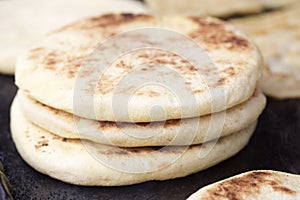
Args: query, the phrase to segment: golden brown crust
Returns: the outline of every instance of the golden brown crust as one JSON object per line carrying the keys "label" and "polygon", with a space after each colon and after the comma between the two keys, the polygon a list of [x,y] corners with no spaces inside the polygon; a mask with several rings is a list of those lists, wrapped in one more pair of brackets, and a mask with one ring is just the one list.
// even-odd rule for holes
{"label": "golden brown crust", "polygon": [[242,36],[240,36],[235,33],[231,30],[228,30],[224,23],[220,23],[222,22],[216,20],[210,21],[206,20],[208,19],[204,17],[190,17],[190,18],[193,22],[197,24],[197,29],[188,34],[193,39],[200,40],[217,48],[226,48],[230,50],[238,51],[242,51],[246,49],[249,50],[249,48],[253,48],[254,47],[250,44],[249,40]]}
{"label": "golden brown crust", "polygon": [[[118,27],[132,23],[146,23],[150,20],[155,20],[154,16],[143,14],[109,14],[101,16],[85,19],[66,26],[49,34],[50,37],[69,32],[73,32],[80,36],[88,39],[89,41],[73,48],[71,54],[68,50],[52,49],[42,46],[34,48],[28,53],[27,58],[29,60],[43,59],[41,63],[45,69],[52,71],[60,75],[70,79],[74,78],[77,74],[80,67],[84,60],[96,47],[98,43],[120,32],[116,27]],[[188,18],[192,21],[195,27],[187,34],[187,36],[199,43],[204,43],[208,50],[212,48],[227,48],[228,50],[235,51],[252,50],[253,46],[245,37],[236,34],[233,30],[229,30],[223,22],[205,17],[192,17]],[[180,59],[180,63],[176,62],[171,58],[178,57],[177,55],[170,53],[156,51],[153,55],[146,52],[137,54],[138,59],[146,59],[151,62],[147,64],[169,64],[174,66],[188,74],[197,72],[192,64],[183,59]],[[116,63],[116,67],[122,68],[127,72],[131,70],[133,66],[121,60]],[[99,92],[104,94],[111,90],[107,86],[112,84],[109,84],[99,89]],[[60,41],[58,45],[65,45],[67,42]],[[65,67],[58,67],[62,65]],[[110,79],[107,77],[102,77],[105,78]]]}
{"label": "golden brown crust", "polygon": [[202,200],[225,199],[231,200],[235,199],[236,200],[241,200],[246,198],[244,197],[254,196],[259,193],[263,187],[268,186],[272,187],[274,191],[288,195],[295,195],[297,192],[283,185],[280,179],[275,176],[271,173],[266,171],[256,171],[241,177],[235,177],[216,185],[216,186],[208,189],[203,195]]}

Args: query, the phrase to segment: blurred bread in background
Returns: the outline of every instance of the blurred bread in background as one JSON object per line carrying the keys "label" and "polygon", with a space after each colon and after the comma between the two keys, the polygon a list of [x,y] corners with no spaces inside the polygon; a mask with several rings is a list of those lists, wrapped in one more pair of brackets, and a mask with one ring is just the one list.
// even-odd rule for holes
{"label": "blurred bread in background", "polygon": [[297,1],[298,0],[283,0],[285,1],[279,0],[200,0],[202,1],[196,0],[158,0],[145,0],[148,6],[155,12],[159,14],[193,15],[195,16],[208,15],[218,17],[226,17],[234,15],[257,13],[262,11],[266,9],[272,9],[281,7]]}
{"label": "blurred bread in background", "polygon": [[263,54],[265,63],[263,76],[261,79],[261,86],[265,94],[272,97],[280,99],[291,98],[300,98],[300,59],[299,61],[300,51],[300,3],[296,3],[281,10],[267,13],[266,14],[237,19],[231,21],[234,25],[246,32],[252,37],[257,44]]}
{"label": "blurred bread in background", "polygon": [[69,0],[4,0],[0,2],[0,69],[0,73],[10,74],[14,74],[15,63],[17,58],[23,51],[32,46],[33,43],[38,40],[44,35],[52,30],[71,22],[80,19],[80,18],[112,12],[131,12],[135,13],[146,12],[145,8],[141,2],[130,0],[75,0],[77,1]]}

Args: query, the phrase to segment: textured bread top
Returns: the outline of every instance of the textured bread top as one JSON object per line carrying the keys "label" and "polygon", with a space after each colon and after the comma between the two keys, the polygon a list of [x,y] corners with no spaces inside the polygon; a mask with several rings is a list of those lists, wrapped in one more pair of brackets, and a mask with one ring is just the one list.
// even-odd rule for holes
{"label": "textured bread top", "polygon": [[[261,58],[257,49],[247,37],[239,32],[233,27],[219,20],[207,17],[156,17],[148,15],[134,14],[109,14],[103,16],[85,19],[66,26],[51,33],[38,45],[33,48],[18,61],[16,75],[16,84],[30,96],[49,106],[69,112],[83,117],[105,121],[129,121],[140,122],[159,121],[184,117],[194,117],[224,110],[246,101],[253,93],[261,71]],[[176,44],[176,48],[172,49],[147,48],[135,49],[112,60],[107,60],[111,52],[121,51],[123,47],[136,41],[153,47]],[[199,61],[188,60],[179,53],[186,49],[189,54],[199,54]],[[93,96],[93,101],[86,102],[85,96]],[[84,99],[78,99],[77,93],[79,87],[83,87],[79,97]],[[168,34],[162,42],[159,37],[167,32]],[[79,81],[84,79],[83,84],[77,85]],[[192,41],[194,46],[187,45]],[[98,73],[102,66],[102,74]],[[159,38],[153,42],[153,37]],[[109,54],[104,50],[110,49]],[[140,31],[127,33],[133,30]],[[156,109],[156,105],[162,109]],[[110,67],[105,68],[104,64]],[[201,48],[202,52],[197,51]]]}
{"label": "textured bread top", "polygon": [[230,200],[234,199],[238,200],[263,199],[279,199],[277,200],[300,199],[300,187],[299,189],[300,181],[299,176],[286,173],[279,172],[273,171],[251,171],[210,185],[203,188],[191,196],[188,200]]}

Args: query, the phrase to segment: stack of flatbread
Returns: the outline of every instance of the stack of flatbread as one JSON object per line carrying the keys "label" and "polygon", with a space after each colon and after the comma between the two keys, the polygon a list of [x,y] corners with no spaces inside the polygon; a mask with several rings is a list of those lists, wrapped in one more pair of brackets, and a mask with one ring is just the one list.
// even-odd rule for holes
{"label": "stack of flatbread", "polygon": [[19,90],[11,108],[11,131],[16,146],[23,159],[35,169],[57,179],[74,184],[112,186],[133,184],[151,180],[165,180],[192,174],[216,164],[238,153],[248,142],[255,129],[257,120],[264,108],[266,101],[264,96],[256,86],[261,73],[262,63],[259,52],[253,43],[243,34],[230,25],[211,17],[158,17],[140,14],[109,14],[103,16],[85,19],[63,27],[51,33],[18,60],[16,71],[16,80]]}
{"label": "stack of flatbread", "polygon": [[114,12],[122,12],[145,13],[146,11],[145,7],[138,1],[124,0],[75,0],[77,1],[69,0],[21,0],[4,0],[0,2],[0,59],[0,73],[9,74],[13,74],[14,72],[17,57],[29,48],[42,37],[51,30],[56,29],[64,25],[85,17]]}
{"label": "stack of flatbread", "polygon": [[269,95],[269,96],[281,99],[288,98],[300,98],[300,62],[299,64],[300,46],[299,42],[300,40],[300,3],[296,3],[281,10],[268,13],[261,15],[232,20],[232,23],[242,30],[248,33],[252,37],[259,47],[263,54],[265,63],[264,68],[264,72],[261,81],[261,86],[265,94]]}

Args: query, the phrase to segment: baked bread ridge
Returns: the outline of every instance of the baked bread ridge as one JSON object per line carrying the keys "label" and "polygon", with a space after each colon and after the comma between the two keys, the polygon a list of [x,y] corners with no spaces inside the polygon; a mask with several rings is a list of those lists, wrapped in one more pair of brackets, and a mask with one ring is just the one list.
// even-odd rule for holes
{"label": "baked bread ridge", "polygon": [[131,123],[120,123],[91,120],[75,116],[71,114],[50,107],[42,104],[29,97],[21,91],[18,92],[15,100],[19,105],[25,117],[34,124],[48,131],[61,137],[73,139],[85,139],[104,144],[126,147],[178,145],[184,145],[199,144],[232,134],[247,127],[259,118],[266,104],[266,98],[258,88],[251,98],[244,103],[222,112],[195,118],[172,120],[164,122],[142,123],[133,124]]}

